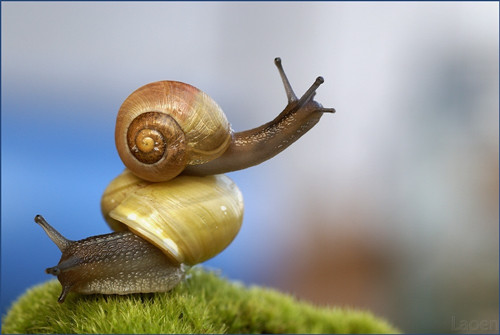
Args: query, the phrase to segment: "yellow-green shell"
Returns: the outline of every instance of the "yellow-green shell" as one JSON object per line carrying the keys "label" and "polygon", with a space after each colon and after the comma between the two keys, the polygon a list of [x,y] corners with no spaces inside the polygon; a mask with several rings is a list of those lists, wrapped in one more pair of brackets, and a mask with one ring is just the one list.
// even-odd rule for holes
{"label": "yellow-green shell", "polygon": [[[224,153],[230,144],[232,137],[230,125],[222,110],[215,101],[202,91],[188,84],[175,81],[158,81],[146,85],[133,92],[123,103],[118,113],[115,132],[115,141],[120,156],[125,165],[141,178],[152,181],[164,181],[174,178],[188,165],[202,164],[218,157]],[[141,157],[150,153],[156,155],[154,159],[146,158],[137,158],[136,153],[145,148],[145,153],[140,153]],[[130,125],[136,120],[142,120],[135,123],[133,132],[129,133]],[[153,113],[160,113],[162,117],[153,117]],[[144,121],[139,117],[148,114]],[[152,128],[152,135],[147,132]]]}
{"label": "yellow-green shell", "polygon": [[197,264],[215,256],[228,246],[236,236],[242,224],[244,207],[242,194],[234,182],[228,177],[224,175],[215,175],[202,177],[194,176],[180,176],[167,182],[153,183],[147,182],[136,177],[130,171],[126,170],[111,182],[104,193],[101,202],[101,209],[106,220],[114,230],[123,230],[125,225],[134,232],[157,246],[176,262],[192,265]]}

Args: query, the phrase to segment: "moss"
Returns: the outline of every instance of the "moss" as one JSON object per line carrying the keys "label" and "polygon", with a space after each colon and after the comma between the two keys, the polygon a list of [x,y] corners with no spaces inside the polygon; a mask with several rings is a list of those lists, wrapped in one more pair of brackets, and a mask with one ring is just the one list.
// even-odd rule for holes
{"label": "moss", "polygon": [[293,297],[273,290],[260,287],[246,287],[241,284],[220,278],[217,274],[198,268],[192,268],[188,279],[170,292],[151,294],[138,294],[125,296],[111,295],[88,295],[70,294],[62,305],[56,302],[61,289],[60,284],[55,280],[31,288],[15,302],[3,320],[2,333],[208,333],[394,333],[398,331],[390,325],[367,312],[340,308],[320,308],[298,300]]}

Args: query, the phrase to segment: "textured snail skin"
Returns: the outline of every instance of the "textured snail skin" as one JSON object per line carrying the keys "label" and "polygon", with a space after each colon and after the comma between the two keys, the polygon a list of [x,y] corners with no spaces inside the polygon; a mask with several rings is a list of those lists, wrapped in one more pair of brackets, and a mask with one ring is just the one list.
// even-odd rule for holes
{"label": "textured snail skin", "polygon": [[72,241],[65,238],[46,222],[42,216],[38,215],[34,219],[46,232],[62,252],[62,256],[57,266],[46,269],[46,273],[56,275],[62,286],[62,293],[58,299],[60,303],[64,302],[66,295],[71,291],[86,294],[100,293],[105,294],[123,294],[157,292],[167,291],[174,287],[184,278],[186,267],[172,262],[156,247],[138,236],[130,232],[118,232],[109,234],[94,236],[78,241]]}

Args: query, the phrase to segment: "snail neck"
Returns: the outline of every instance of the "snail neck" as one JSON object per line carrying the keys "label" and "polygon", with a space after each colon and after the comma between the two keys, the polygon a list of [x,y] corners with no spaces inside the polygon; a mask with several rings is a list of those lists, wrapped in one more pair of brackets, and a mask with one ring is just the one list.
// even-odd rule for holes
{"label": "snail neck", "polygon": [[222,173],[244,169],[253,166],[257,165],[275,156],[284,150],[297,140],[318,123],[325,110],[320,104],[314,101],[311,101],[300,107],[296,100],[287,106],[284,111],[273,120],[259,127],[245,131],[234,133],[231,144],[221,157],[204,164],[188,166],[183,173],[195,175],[205,175]]}

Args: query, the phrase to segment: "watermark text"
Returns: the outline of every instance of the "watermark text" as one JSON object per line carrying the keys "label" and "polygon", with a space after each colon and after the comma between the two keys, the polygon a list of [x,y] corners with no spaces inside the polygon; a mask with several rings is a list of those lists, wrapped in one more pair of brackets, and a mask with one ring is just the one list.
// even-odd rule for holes
{"label": "watermark text", "polygon": [[470,319],[472,320],[457,319],[454,315],[451,318],[451,331],[471,332],[478,331],[478,332],[485,331],[499,331],[499,320],[480,320]]}

